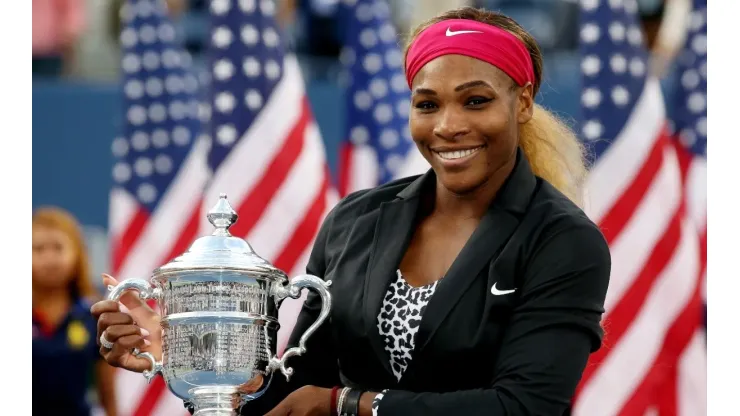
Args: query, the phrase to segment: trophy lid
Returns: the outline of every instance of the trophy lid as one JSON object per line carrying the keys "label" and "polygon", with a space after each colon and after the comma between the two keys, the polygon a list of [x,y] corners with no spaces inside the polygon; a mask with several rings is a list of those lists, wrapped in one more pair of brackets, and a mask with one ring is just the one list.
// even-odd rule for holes
{"label": "trophy lid", "polygon": [[243,239],[232,235],[228,229],[237,221],[238,216],[229,203],[226,194],[221,193],[218,201],[206,216],[215,229],[212,234],[198,238],[187,251],[170,262],[154,271],[154,276],[179,272],[208,269],[216,269],[238,271],[247,274],[272,275],[276,277],[287,277],[284,272],[278,269],[257,254],[248,242]]}

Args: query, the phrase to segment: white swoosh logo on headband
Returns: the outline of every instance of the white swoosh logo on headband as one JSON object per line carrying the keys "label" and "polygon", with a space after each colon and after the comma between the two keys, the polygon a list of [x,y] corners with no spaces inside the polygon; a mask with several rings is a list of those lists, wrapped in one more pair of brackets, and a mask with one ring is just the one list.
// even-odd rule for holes
{"label": "white swoosh logo on headband", "polygon": [[446,36],[451,37],[449,36],[454,36],[462,34],[479,33],[484,33],[480,31],[467,30],[455,31],[451,31],[449,27],[448,27],[446,32]]}

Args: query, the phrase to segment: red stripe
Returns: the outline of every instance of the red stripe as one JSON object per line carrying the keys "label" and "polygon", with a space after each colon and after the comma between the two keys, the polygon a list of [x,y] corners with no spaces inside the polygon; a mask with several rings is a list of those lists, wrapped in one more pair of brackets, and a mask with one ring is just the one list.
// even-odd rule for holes
{"label": "red stripe", "polygon": [[674,145],[678,159],[679,167],[680,167],[682,183],[685,185],[690,167],[694,158],[694,155],[678,141],[678,137],[674,137],[671,141]]}
{"label": "red stripe", "polygon": [[138,239],[149,220],[149,214],[140,206],[129,222],[125,230],[119,239],[115,240],[112,255],[112,271],[114,275],[118,275],[123,262],[127,257],[131,249]]}
{"label": "red stripe", "polygon": [[[656,403],[660,404],[660,415],[675,415],[675,388],[673,398],[658,396],[665,387],[669,390],[674,381],[670,378],[676,370],[681,355],[700,326],[701,318],[701,301],[699,280],[698,278],[693,293],[689,301],[682,311],[669,328],[660,351],[651,366],[649,371],[638,386],[633,390],[633,394],[627,401],[619,413],[621,415],[628,415],[643,414],[649,405]],[[673,408],[673,412],[664,413],[664,409]]]}
{"label": "red stripe", "polygon": [[143,395],[141,396],[139,404],[131,416],[151,416],[162,395],[166,390],[166,385],[162,376],[157,376],[147,387]]}
{"label": "red stripe", "polygon": [[345,141],[340,145],[339,154],[339,164],[338,187],[338,191],[341,197],[346,196],[349,192],[350,180],[351,180],[350,176],[352,171],[352,164],[353,146],[350,141]]}
{"label": "red stripe", "polygon": [[678,368],[674,367],[668,371],[668,373],[662,385],[657,392],[658,404],[658,413],[663,416],[676,415],[678,414]]}
{"label": "red stripe", "polygon": [[314,239],[320,226],[323,214],[326,208],[327,202],[326,200],[329,187],[329,173],[325,172],[323,182],[320,190],[312,204],[297,227],[288,243],[274,262],[275,266],[282,270],[289,271],[293,269],[301,255]]}
{"label": "red stripe", "polygon": [[602,231],[609,244],[611,244],[621,232],[634,214],[639,204],[644,197],[663,164],[664,156],[664,150],[667,145],[667,135],[665,127],[652,147],[648,156],[645,162],[630,185],[607,213],[599,224]]}
{"label": "red stripe", "polygon": [[[237,209],[239,219],[230,230],[235,235],[244,237],[248,235],[250,231],[258,221],[289,174],[291,166],[297,161],[303,148],[305,131],[312,117],[307,98],[303,98],[300,118],[294,126],[282,147],[270,164],[263,175],[254,187],[250,190],[249,194]],[[254,140],[273,140],[273,138],[257,138]],[[243,168],[250,169],[250,165]]]}

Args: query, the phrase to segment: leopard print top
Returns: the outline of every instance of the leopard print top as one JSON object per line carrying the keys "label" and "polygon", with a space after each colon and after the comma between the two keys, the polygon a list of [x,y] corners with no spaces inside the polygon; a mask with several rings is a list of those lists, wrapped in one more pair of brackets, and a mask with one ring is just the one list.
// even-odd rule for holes
{"label": "leopard print top", "polygon": [[[424,311],[436,288],[439,281],[420,287],[413,287],[408,284],[399,270],[397,270],[397,277],[388,288],[379,314],[377,327],[385,343],[385,349],[388,353],[392,371],[399,382],[410,362],[415,343],[415,336],[418,331]],[[373,416],[377,416],[377,411],[384,392],[376,396],[372,406]]]}

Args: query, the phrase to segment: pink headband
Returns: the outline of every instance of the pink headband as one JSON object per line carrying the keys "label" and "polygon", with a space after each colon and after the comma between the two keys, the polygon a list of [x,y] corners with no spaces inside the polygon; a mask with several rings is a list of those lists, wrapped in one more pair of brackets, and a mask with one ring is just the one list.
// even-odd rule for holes
{"label": "pink headband", "polygon": [[495,66],[507,74],[520,86],[524,86],[528,82],[534,83],[534,73],[530,55],[524,43],[508,31],[485,23],[467,19],[452,19],[439,22],[422,31],[413,42],[407,54],[406,61],[406,75],[409,88],[417,73],[426,63],[442,55],[457,54],[476,58]]}

